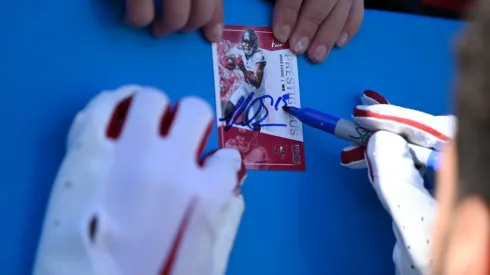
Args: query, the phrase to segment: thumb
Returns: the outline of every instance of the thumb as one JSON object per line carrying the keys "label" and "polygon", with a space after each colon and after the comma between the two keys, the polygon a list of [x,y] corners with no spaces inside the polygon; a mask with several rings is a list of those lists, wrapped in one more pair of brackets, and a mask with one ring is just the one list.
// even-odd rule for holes
{"label": "thumb", "polygon": [[433,225],[435,210],[435,200],[424,187],[423,179],[416,169],[406,141],[401,136],[385,131],[378,131],[372,136],[367,145],[366,154],[370,179],[373,186],[381,203],[390,215],[393,221],[393,229],[398,243],[402,244],[397,248],[398,254],[407,260],[402,262],[399,270],[418,271],[417,274],[426,274],[431,263],[430,256],[431,230]]}
{"label": "thumb", "polygon": [[366,158],[368,166],[369,179],[374,185],[378,185],[382,182],[402,181],[416,183],[423,187],[423,181],[416,167],[412,156],[409,149],[407,141],[402,137],[393,133],[385,131],[378,131],[371,136],[366,147]]}
{"label": "thumb", "polygon": [[225,193],[233,191],[237,195],[241,193],[241,187],[246,177],[246,170],[241,155],[237,150],[229,148],[226,148],[212,151],[201,159],[200,164],[207,171],[210,178],[217,178],[218,180],[210,181],[217,185],[217,190],[224,191]]}

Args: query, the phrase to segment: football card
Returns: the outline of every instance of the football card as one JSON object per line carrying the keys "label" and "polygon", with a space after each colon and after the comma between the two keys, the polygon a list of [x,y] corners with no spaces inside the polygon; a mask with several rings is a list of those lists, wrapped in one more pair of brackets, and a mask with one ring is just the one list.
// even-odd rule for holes
{"label": "football card", "polygon": [[300,107],[300,97],[297,58],[290,50],[288,44],[281,43],[274,39],[271,28],[261,27],[225,26],[222,40],[212,45],[213,56],[216,106],[220,148],[235,148],[239,150],[244,158],[247,169],[275,170],[305,170],[305,162],[302,123],[282,110],[282,106],[291,106]]}

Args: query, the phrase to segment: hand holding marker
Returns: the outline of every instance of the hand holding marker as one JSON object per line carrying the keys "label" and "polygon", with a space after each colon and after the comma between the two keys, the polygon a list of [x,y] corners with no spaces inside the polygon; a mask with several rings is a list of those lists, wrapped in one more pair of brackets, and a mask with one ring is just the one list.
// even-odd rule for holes
{"label": "hand holding marker", "polygon": [[[343,119],[308,108],[299,108],[290,106],[286,106],[282,108],[291,115],[297,118],[302,122],[308,125],[358,145],[365,145],[369,138],[374,132],[348,120]],[[378,108],[383,108],[397,111],[404,113],[401,117],[389,116],[395,118],[401,118],[401,121],[385,119],[385,125],[379,129],[398,129],[419,127],[415,131],[423,133],[422,136],[424,139],[428,135],[435,135],[434,139],[445,141],[448,137],[423,124],[416,122],[412,125],[407,122],[411,121],[403,117],[403,115],[411,116],[416,116],[418,121],[424,121],[421,117],[427,116],[434,117],[430,115],[416,111],[402,108],[394,105],[386,106],[382,106],[378,105]],[[440,152],[415,144],[409,144],[415,163],[432,168],[436,168]],[[369,115],[365,119],[370,119],[373,124],[377,123],[381,126],[380,119]],[[356,111],[363,111],[356,108]]]}

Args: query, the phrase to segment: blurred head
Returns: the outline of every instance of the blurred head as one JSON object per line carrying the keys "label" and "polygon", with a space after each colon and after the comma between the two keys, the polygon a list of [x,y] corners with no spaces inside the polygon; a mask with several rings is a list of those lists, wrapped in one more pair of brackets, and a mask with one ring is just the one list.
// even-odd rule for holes
{"label": "blurred head", "polygon": [[237,146],[240,152],[245,153],[245,154],[250,152],[254,147],[257,133],[254,131],[248,130],[246,129],[238,128],[238,133],[235,138],[237,142]]}
{"label": "blurred head", "polygon": [[255,32],[255,31],[248,29],[243,32],[241,40],[241,46],[245,54],[245,55],[249,56],[253,54],[258,48],[258,38]]}
{"label": "blurred head", "polygon": [[457,51],[459,70],[457,87],[456,112],[458,119],[458,129],[455,140],[445,148],[444,155],[437,178],[438,219],[436,223],[433,251],[435,275],[477,275],[490,274],[490,172],[490,0],[484,0],[477,2],[471,15],[471,23],[460,38]]}

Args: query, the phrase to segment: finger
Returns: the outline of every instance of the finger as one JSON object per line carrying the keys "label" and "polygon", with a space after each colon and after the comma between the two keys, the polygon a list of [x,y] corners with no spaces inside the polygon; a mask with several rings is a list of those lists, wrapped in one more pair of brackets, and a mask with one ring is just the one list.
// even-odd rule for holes
{"label": "finger", "polygon": [[435,200],[424,186],[424,180],[416,169],[406,141],[398,135],[380,130],[372,136],[367,145],[366,154],[368,161],[368,174],[380,201],[392,218],[397,239],[402,240],[404,252],[411,261],[407,263],[418,270],[429,266],[430,258],[430,236],[435,214]]}
{"label": "finger", "polygon": [[142,87],[135,92],[130,103],[129,111],[128,111],[121,137],[121,146],[125,146],[133,148],[129,151],[136,150],[140,150],[140,148],[135,149],[135,147],[143,146],[151,148],[151,144],[153,144],[159,140],[159,127],[162,116],[169,105],[169,98],[162,92],[153,88],[146,87]]}
{"label": "finger", "polygon": [[153,0],[126,0],[125,20],[127,24],[137,27],[145,26],[149,24],[153,21],[155,13]]}
{"label": "finger", "polygon": [[186,25],[182,30],[184,32],[190,32],[202,27],[210,21],[213,15],[216,8],[216,0],[192,0],[191,10],[189,19]]}
{"label": "finger", "polygon": [[385,97],[378,93],[372,90],[365,90],[361,97],[361,101],[363,105],[367,105],[384,104],[389,104],[388,100]]}
{"label": "finger", "polygon": [[347,19],[347,18],[351,3],[351,0],[339,0],[336,4],[323,22],[318,29],[312,43],[308,50],[308,56],[311,61],[316,62],[322,62],[328,55],[335,44]]}
{"label": "finger", "polygon": [[[138,200],[143,198],[148,190],[132,183],[131,180],[141,180],[142,177],[153,175],[153,170],[156,166],[147,164],[154,163],[153,153],[161,142],[161,138],[159,134],[159,127],[162,115],[169,106],[169,102],[168,98],[164,93],[152,88],[145,88],[141,87],[134,94],[125,108],[129,109],[123,118],[123,129],[116,145],[113,168],[114,173],[112,174],[115,178],[111,182],[107,188],[117,190],[115,194],[125,201],[129,199]],[[135,192],[139,192],[136,199]]]}
{"label": "finger", "polygon": [[182,156],[188,155],[196,159],[197,162],[205,146],[211,130],[213,115],[212,109],[208,103],[201,98],[193,97],[186,97],[179,102],[177,111],[175,113],[174,122],[170,128],[169,128],[167,137],[174,140],[183,145],[180,151]]}
{"label": "finger", "polygon": [[370,130],[386,130],[403,136],[410,142],[428,148],[438,148],[442,144],[450,140],[453,135],[454,135],[452,125],[447,125],[447,121],[442,122],[435,117],[429,114],[393,105],[379,104],[369,106],[361,105],[356,107],[353,114],[354,120],[360,125]]}
{"label": "finger", "polygon": [[303,0],[276,0],[273,15],[273,32],[276,39],[283,43],[285,43],[289,38],[293,29],[296,24]]}
{"label": "finger", "polygon": [[353,145],[352,145],[343,149],[341,153],[341,165],[352,169],[359,169],[366,168],[365,151],[365,147]]}
{"label": "finger", "polygon": [[[128,104],[123,102],[128,100],[134,92],[140,86],[128,85],[113,91],[103,91],[90,101],[84,109],[78,113],[70,128],[67,139],[67,146],[70,147],[76,144],[84,136],[85,142],[96,144],[100,142],[100,138],[104,136],[111,140],[117,139],[122,130],[121,123],[111,125],[111,122],[115,116],[121,117],[121,115],[114,112],[118,105],[123,105]],[[83,135],[85,133],[92,133],[89,135]],[[123,106],[121,111],[126,108]]]}
{"label": "finger", "polygon": [[163,6],[163,10],[161,15],[154,23],[152,29],[153,35],[159,37],[181,29],[186,25],[189,19],[191,8],[191,0],[165,0]]}
{"label": "finger", "polygon": [[205,37],[211,42],[217,42],[221,40],[222,39],[223,31],[223,24],[224,20],[223,9],[223,4],[222,0],[217,0],[214,12],[209,22],[204,26],[203,31]]}
{"label": "finger", "polygon": [[365,152],[369,171],[369,177],[373,183],[374,179],[381,176],[401,181],[412,178],[414,170],[418,174],[406,140],[402,137],[396,134],[384,131],[379,131],[371,136],[367,144]]}
{"label": "finger", "polygon": [[213,181],[216,183],[223,183],[223,185],[217,187],[225,192],[233,192],[238,195],[245,178],[246,172],[244,164],[240,153],[236,149],[226,148],[215,151],[204,159],[203,168],[208,171],[209,175],[215,178],[223,179],[219,181]]}
{"label": "finger", "polygon": [[359,30],[363,20],[364,16],[364,0],[353,0],[350,10],[349,15],[342,31],[336,43],[337,47],[342,47],[346,45],[350,40]]}
{"label": "finger", "polygon": [[324,20],[333,8],[334,3],[333,1],[317,0],[305,0],[302,6],[297,24],[290,39],[291,50],[296,54],[301,54],[305,52],[308,48],[318,29]]}

